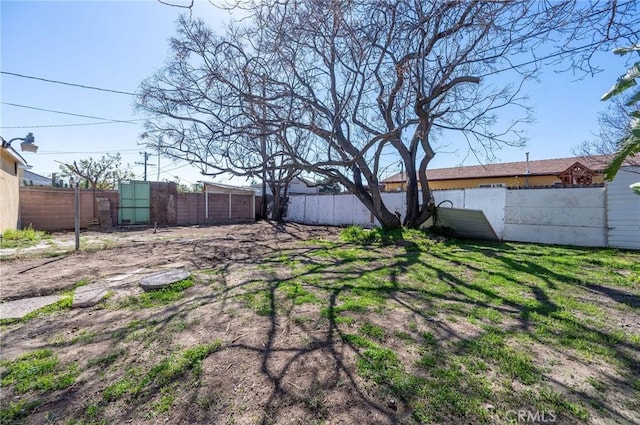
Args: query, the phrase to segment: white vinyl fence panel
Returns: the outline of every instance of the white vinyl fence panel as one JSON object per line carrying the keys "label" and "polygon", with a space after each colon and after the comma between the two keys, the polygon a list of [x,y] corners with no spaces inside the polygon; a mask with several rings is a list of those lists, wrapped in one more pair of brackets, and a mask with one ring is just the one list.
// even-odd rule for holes
{"label": "white vinyl fence panel", "polygon": [[595,188],[574,188],[519,190],[508,190],[506,198],[504,240],[515,241],[600,247],[606,246],[605,187]]}
{"label": "white vinyl fence panel", "polygon": [[639,167],[634,168],[630,167],[623,167],[618,173],[613,182],[607,184],[607,206],[608,228],[608,243],[611,247],[631,249],[640,249],[640,196],[636,195],[629,187],[630,184],[640,181],[640,171]]}

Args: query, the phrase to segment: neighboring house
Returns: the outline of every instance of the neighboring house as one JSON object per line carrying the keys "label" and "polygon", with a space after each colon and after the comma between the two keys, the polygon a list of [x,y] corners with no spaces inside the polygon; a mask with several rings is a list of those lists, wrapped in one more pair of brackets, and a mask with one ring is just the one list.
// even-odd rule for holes
{"label": "neighboring house", "polygon": [[256,194],[253,189],[236,187],[212,182],[201,181],[204,187],[205,199],[205,222],[211,224],[244,221],[255,221],[255,200]]}
{"label": "neighboring house", "polygon": [[[596,156],[592,157],[576,157],[481,165],[434,169],[427,169],[427,176],[430,189],[434,190],[451,189],[503,187],[543,187],[602,184],[604,180],[603,170],[607,163],[607,156]],[[406,185],[406,175],[398,173],[382,181],[385,191],[403,191]]]}
{"label": "neighboring house", "polygon": [[[296,177],[288,184],[288,196],[294,195],[309,194],[315,194],[319,192],[319,186],[314,186],[314,183],[307,182],[306,180],[300,177]],[[262,183],[258,183],[250,186],[250,188],[254,190],[257,196],[261,196],[262,192]],[[272,194],[268,184],[266,190],[267,196],[273,195]]]}
{"label": "neighboring house", "polygon": [[21,168],[24,168],[27,164],[23,157],[10,146],[0,148],[0,234],[8,229],[16,229],[19,221],[19,176],[21,173]]}
{"label": "neighboring house", "polygon": [[32,172],[26,169],[24,169],[22,174],[20,178],[20,186],[52,186],[52,179]]}

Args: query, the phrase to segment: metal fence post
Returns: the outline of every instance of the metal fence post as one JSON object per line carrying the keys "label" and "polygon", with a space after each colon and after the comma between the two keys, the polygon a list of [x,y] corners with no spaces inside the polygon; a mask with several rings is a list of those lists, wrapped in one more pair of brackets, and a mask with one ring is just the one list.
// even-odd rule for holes
{"label": "metal fence post", "polygon": [[79,185],[79,181],[75,187],[75,251],[79,251],[80,245],[79,232],[80,234],[80,206]]}

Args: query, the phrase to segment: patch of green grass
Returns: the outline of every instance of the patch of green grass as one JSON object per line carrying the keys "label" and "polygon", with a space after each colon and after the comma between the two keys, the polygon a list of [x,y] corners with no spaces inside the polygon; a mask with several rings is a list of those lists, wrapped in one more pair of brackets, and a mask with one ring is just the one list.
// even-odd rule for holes
{"label": "patch of green grass", "polygon": [[395,375],[400,373],[402,368],[396,353],[389,349],[378,346],[374,344],[370,344],[368,348],[361,353],[362,355],[357,362],[356,369],[359,375],[372,380],[378,384],[395,379]]}
{"label": "patch of green grass", "polygon": [[593,377],[588,377],[586,380],[593,388],[599,392],[604,392],[607,388],[607,386],[605,382],[597,378]]}
{"label": "patch of green grass", "polygon": [[308,316],[301,315],[299,316],[295,316],[291,319],[293,323],[299,326],[301,326],[307,323],[314,321],[314,319]]}
{"label": "patch of green grass", "polygon": [[350,226],[340,231],[340,237],[343,241],[351,243],[364,244],[370,244],[376,242],[380,242],[378,233],[368,229],[364,229],[359,226]]}
{"label": "patch of green grass", "polygon": [[98,366],[104,367],[112,364],[117,361],[117,359],[126,354],[126,350],[123,348],[103,356],[99,356],[88,360],[87,364],[89,367]]}
{"label": "patch of green grass", "polygon": [[0,237],[0,248],[5,248],[26,247],[35,245],[47,236],[46,232],[34,230],[30,224],[27,228],[21,230],[9,229],[5,230]]}
{"label": "patch of green grass", "polygon": [[493,308],[487,307],[481,307],[475,306],[468,315],[471,317],[477,319],[487,319],[492,322],[498,324],[496,323],[501,323],[503,319],[503,315],[497,310]]}
{"label": "patch of green grass", "polygon": [[433,345],[436,343],[436,339],[432,332],[428,331],[426,331],[421,333],[422,338],[423,338],[425,346],[426,345]]}
{"label": "patch of green grass", "polygon": [[97,403],[92,403],[85,408],[85,413],[83,414],[89,418],[94,418],[98,416],[101,412],[102,409],[101,409],[100,405],[96,404]]}
{"label": "patch of green grass", "polygon": [[149,415],[151,417],[155,417],[169,411],[173,405],[175,401],[175,395],[173,391],[164,390],[158,400],[151,404],[151,411]]}
{"label": "patch of green grass", "polygon": [[353,262],[362,261],[364,252],[357,248],[336,248],[330,252],[331,256],[344,262]]}
{"label": "patch of green grass", "polygon": [[103,398],[107,401],[114,401],[119,399],[128,395],[135,396],[144,391],[154,388],[162,388],[174,382],[190,370],[195,377],[198,379],[202,371],[202,363],[205,358],[222,347],[222,343],[219,339],[212,343],[199,345],[190,348],[181,352],[170,355],[149,369],[147,373],[143,373],[137,368],[129,369],[122,378],[114,383],[107,386],[103,391]]}
{"label": "patch of green grass", "polygon": [[67,340],[60,337],[54,339],[49,343],[55,347],[60,346],[80,344],[88,344],[92,342],[98,334],[94,331],[85,330],[80,332],[79,334]]}
{"label": "patch of green grass", "polygon": [[0,410],[0,423],[6,424],[11,423],[16,423],[21,419],[25,418],[38,408],[41,403],[41,400],[31,400],[23,399],[15,402],[10,402],[6,405],[2,406]]}
{"label": "patch of green grass", "polygon": [[535,365],[531,357],[527,354],[508,346],[505,340],[506,336],[502,331],[491,328],[478,338],[466,341],[461,344],[464,351],[481,359],[492,361],[498,368],[503,373],[525,384],[530,385],[539,382],[542,376],[541,372]]}
{"label": "patch of green grass", "polygon": [[351,226],[344,229],[340,232],[341,239],[346,242],[363,245],[378,244],[396,244],[401,241],[409,242],[413,242],[414,245],[408,244],[402,244],[406,248],[416,247],[422,246],[423,248],[434,243],[430,239],[427,231],[423,229],[410,229],[406,228],[400,229],[385,229],[378,227],[371,229],[364,229],[358,226]]}
{"label": "patch of green grass", "polygon": [[191,276],[183,280],[171,284],[163,288],[145,292],[137,296],[133,296],[125,299],[117,303],[115,308],[125,308],[138,309],[149,308],[166,305],[184,298],[184,291],[194,285],[193,277]]}
{"label": "patch of green grass", "polygon": [[167,330],[171,332],[180,332],[188,328],[189,324],[187,321],[179,319],[175,319],[170,322],[167,327]]}
{"label": "patch of green grass", "polygon": [[548,387],[544,387],[539,392],[535,399],[541,411],[542,410],[552,411],[567,413],[585,422],[589,419],[589,411],[584,406],[579,403],[568,400],[566,396]]}
{"label": "patch of green grass", "polygon": [[337,316],[333,319],[336,324],[352,325],[356,322],[355,318],[349,316],[343,315],[339,315],[341,316]]}
{"label": "patch of green grass", "polygon": [[276,302],[273,298],[273,292],[266,290],[261,290],[254,293],[246,293],[239,296],[245,302],[247,306],[260,316],[270,316],[276,312],[272,310]]}
{"label": "patch of green grass", "polygon": [[361,325],[359,329],[360,333],[368,337],[381,341],[385,338],[385,333],[384,329],[379,326],[373,324],[368,322]]}
{"label": "patch of green grass", "polygon": [[135,396],[141,391],[142,387],[140,384],[140,372],[138,368],[130,368],[125,371],[125,376],[113,383],[108,385],[102,392],[103,397],[105,401],[115,401],[127,395]]}
{"label": "patch of green grass", "polygon": [[88,285],[90,282],[91,281],[87,278],[83,278],[75,283],[73,286],[74,289]]}
{"label": "patch of green grass", "polygon": [[426,354],[424,354],[420,357],[416,363],[416,365],[420,367],[425,369],[429,369],[435,366],[438,360],[438,355],[434,353],[430,352]]}
{"label": "patch of green grass", "polygon": [[52,304],[48,305],[29,313],[19,320],[24,323],[29,321],[35,318],[44,316],[52,314],[56,312],[69,310],[72,308],[73,300],[73,290],[61,294],[62,298],[58,301]]}
{"label": "patch of green grass", "polygon": [[117,340],[124,339],[128,341],[137,340],[144,340],[150,335],[154,333],[154,329],[158,322],[152,319],[147,321],[143,320],[134,319],[125,326],[117,329],[111,332],[110,336],[112,340]]}
{"label": "patch of green grass", "polygon": [[284,292],[286,298],[292,300],[295,305],[312,304],[316,304],[320,302],[320,299],[313,293],[303,288],[301,284],[296,282],[288,282],[282,284],[278,286],[278,290]]}
{"label": "patch of green grass", "polygon": [[341,335],[341,339],[346,342],[360,348],[373,348],[378,346],[375,343],[359,335],[345,333]]}
{"label": "patch of green grass", "polygon": [[0,387],[13,387],[17,393],[25,393],[31,390],[39,391],[44,393],[69,387],[74,383],[80,372],[76,364],[73,364],[64,366],[60,364],[58,358],[48,348],[27,353],[13,360],[5,360],[0,363],[0,375],[2,378],[0,382]]}
{"label": "patch of green grass", "polygon": [[338,317],[343,312],[350,312],[363,314],[374,308],[379,312],[383,311],[386,300],[385,295],[386,291],[379,291],[375,289],[370,290],[359,288],[354,288],[353,290],[341,293],[337,298],[340,303],[334,306],[324,307],[321,310],[321,315],[326,318],[332,319]]}
{"label": "patch of green grass", "polygon": [[280,253],[275,260],[277,262],[289,268],[294,269],[299,265],[299,262],[291,255],[287,253]]}
{"label": "patch of green grass", "polygon": [[402,331],[396,331],[395,333],[394,331],[394,336],[406,342],[412,342],[415,340],[414,339],[409,333]]}

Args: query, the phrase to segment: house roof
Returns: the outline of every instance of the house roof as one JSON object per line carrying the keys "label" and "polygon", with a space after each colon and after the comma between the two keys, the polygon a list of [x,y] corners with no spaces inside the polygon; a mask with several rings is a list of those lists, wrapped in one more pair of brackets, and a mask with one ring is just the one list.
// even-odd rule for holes
{"label": "house roof", "polygon": [[[427,169],[427,178],[431,181],[500,177],[522,176],[526,175],[527,161],[514,162],[471,166],[451,167],[452,168]],[[575,157],[529,161],[529,176],[546,175],[558,175],[577,162],[579,162],[594,171],[601,172],[606,167],[609,157],[604,155],[599,156],[587,157]],[[384,183],[401,182],[406,181],[406,175],[397,173],[382,181]]]}
{"label": "house roof", "polygon": [[198,181],[206,186],[206,190],[210,193],[232,193],[253,194],[254,190],[250,188],[245,188],[228,185],[220,184],[221,183],[202,181]]}
{"label": "house roof", "polygon": [[23,176],[23,181],[25,181],[36,186],[51,186],[52,182],[50,178],[37,174],[25,169]]}
{"label": "house roof", "polygon": [[4,147],[4,144],[2,150],[8,154],[13,160],[23,166],[27,166],[27,163],[25,159],[14,149],[10,146]]}

